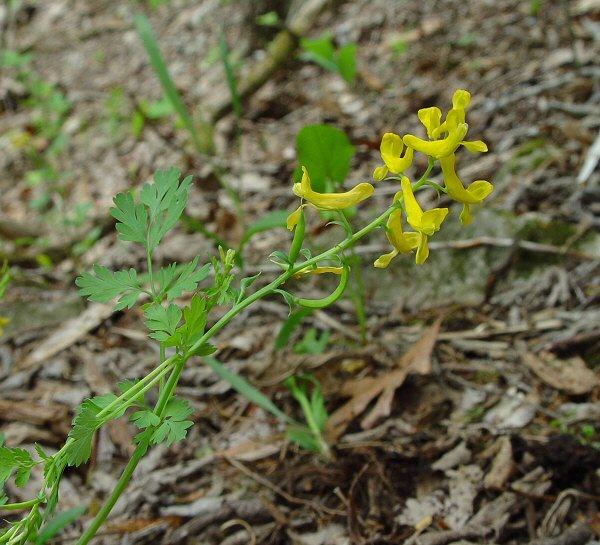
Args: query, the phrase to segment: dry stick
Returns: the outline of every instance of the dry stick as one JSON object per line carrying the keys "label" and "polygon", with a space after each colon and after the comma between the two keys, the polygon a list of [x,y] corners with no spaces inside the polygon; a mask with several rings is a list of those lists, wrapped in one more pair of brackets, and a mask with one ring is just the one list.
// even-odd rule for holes
{"label": "dry stick", "polygon": [[329,508],[323,505],[316,504],[316,502],[293,496],[274,484],[269,480],[254,472],[238,461],[232,458],[225,457],[226,461],[248,476],[260,484],[268,488],[287,501],[291,503],[309,506],[317,512],[324,512],[331,515],[337,515],[344,516],[346,512]]}
{"label": "dry stick", "polygon": [[[279,32],[267,47],[265,58],[255,66],[248,75],[239,82],[237,86],[240,99],[245,100],[261,88],[292,54],[298,46],[299,40],[313,26],[317,17],[327,6],[331,0],[306,0],[300,7],[297,12],[288,16],[285,29]],[[224,94],[222,100],[216,107],[211,116],[212,125],[232,111],[233,104],[229,95]]]}

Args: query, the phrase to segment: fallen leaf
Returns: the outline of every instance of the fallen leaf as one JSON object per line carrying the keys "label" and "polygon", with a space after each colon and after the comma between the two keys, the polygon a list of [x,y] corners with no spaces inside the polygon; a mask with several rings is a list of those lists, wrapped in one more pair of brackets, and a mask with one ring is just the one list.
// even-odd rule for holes
{"label": "fallen leaf", "polygon": [[538,355],[530,353],[524,355],[524,361],[535,374],[545,383],[557,389],[572,395],[579,395],[591,392],[600,382],[598,377],[592,370],[588,368],[585,362],[581,357],[577,356],[565,359],[561,359],[550,352],[543,352]]}
{"label": "fallen leaf", "polygon": [[331,414],[327,422],[325,433],[330,441],[334,441],[340,437],[352,420],[363,412],[372,400],[378,398],[374,407],[361,422],[361,427],[368,430],[381,418],[389,416],[395,392],[403,383],[409,374],[419,374],[423,375],[431,373],[431,354],[439,333],[442,318],[440,317],[397,363],[396,368],[378,377],[371,377],[348,381],[342,386],[341,394],[350,398],[345,404]]}

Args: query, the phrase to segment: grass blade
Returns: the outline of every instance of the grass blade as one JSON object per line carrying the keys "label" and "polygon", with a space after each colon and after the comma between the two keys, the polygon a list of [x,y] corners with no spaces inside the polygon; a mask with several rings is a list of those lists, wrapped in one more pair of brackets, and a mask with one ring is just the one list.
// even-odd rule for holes
{"label": "grass blade", "polygon": [[160,51],[158,44],[151,26],[147,18],[143,15],[136,15],[134,19],[138,32],[149,57],[153,68],[169,101],[170,101],[185,127],[189,132],[193,140],[195,146],[200,152],[202,149],[201,142],[190,115],[179,93],[176,88]]}
{"label": "grass blade", "polygon": [[276,407],[271,400],[264,395],[241,376],[229,370],[215,358],[205,355],[202,359],[219,377],[227,382],[238,392],[252,402],[275,415],[289,424],[297,425],[299,424],[292,419]]}
{"label": "grass blade", "polygon": [[230,56],[223,26],[221,25],[219,41],[219,49],[222,63],[224,68],[227,81],[231,95],[233,108],[238,125],[242,114],[241,100],[238,92],[236,78],[230,60]]}

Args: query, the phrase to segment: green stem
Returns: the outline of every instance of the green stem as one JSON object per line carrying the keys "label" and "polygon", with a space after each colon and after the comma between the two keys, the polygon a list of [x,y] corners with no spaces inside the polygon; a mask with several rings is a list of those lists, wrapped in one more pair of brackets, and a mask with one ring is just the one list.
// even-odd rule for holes
{"label": "green stem", "polygon": [[163,371],[173,363],[177,356],[173,355],[167,359],[137,383],[114,400],[97,414],[100,419],[105,415],[110,413],[115,407],[119,406],[119,410],[123,401],[137,397],[142,391],[146,391],[145,387],[145,383],[151,380],[153,385],[156,382],[152,380],[157,375],[162,375]]}
{"label": "green stem", "polygon": [[40,500],[36,498],[28,501],[15,503],[7,504],[0,506],[0,510],[19,510],[24,509],[35,506],[40,503]]}
{"label": "green stem", "polygon": [[82,535],[76,545],[86,545],[94,536],[106,519],[119,498],[127,486],[139,462],[144,455],[147,449],[146,445],[140,444],[136,448],[132,456],[123,471],[123,472],[110,496],[96,516],[90,525]]}

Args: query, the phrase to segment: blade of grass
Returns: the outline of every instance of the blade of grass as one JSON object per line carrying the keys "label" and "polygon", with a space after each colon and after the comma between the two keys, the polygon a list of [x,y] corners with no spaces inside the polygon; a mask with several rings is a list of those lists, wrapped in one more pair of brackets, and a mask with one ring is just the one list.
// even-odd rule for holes
{"label": "blade of grass", "polygon": [[236,79],[230,60],[230,55],[223,26],[221,24],[219,40],[219,48],[221,60],[223,65],[232,100],[232,103],[238,126],[242,115],[241,100],[238,92]]}
{"label": "blade of grass", "polygon": [[185,127],[189,132],[196,148],[200,152],[202,152],[202,144],[191,117],[180,95],[175,86],[159,48],[158,44],[151,26],[147,18],[143,15],[136,15],[134,18],[135,24],[139,34],[155,72],[168,99],[170,101]]}
{"label": "blade of grass", "polygon": [[252,402],[273,414],[289,424],[300,425],[295,421],[276,407],[271,400],[264,395],[241,376],[229,370],[217,360],[210,356],[203,356],[203,360],[219,377],[227,382],[238,392]]}

